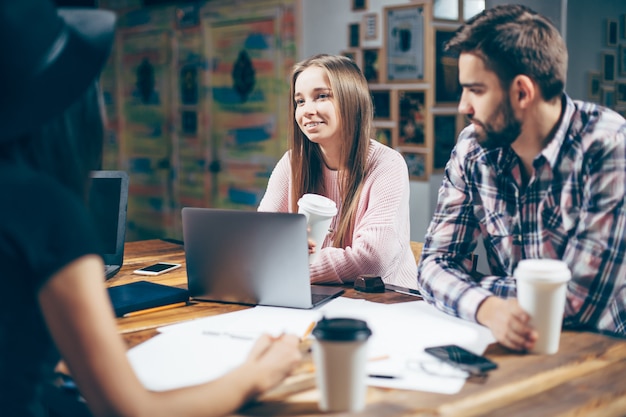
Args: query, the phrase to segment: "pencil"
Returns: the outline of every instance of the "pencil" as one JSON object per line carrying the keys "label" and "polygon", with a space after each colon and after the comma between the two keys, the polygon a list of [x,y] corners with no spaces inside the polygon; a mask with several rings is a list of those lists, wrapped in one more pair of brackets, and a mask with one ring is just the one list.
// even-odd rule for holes
{"label": "pencil", "polygon": [[160,311],[171,309],[184,306],[188,303],[185,302],[181,302],[177,303],[169,304],[166,305],[135,311],[124,314],[122,317],[127,318]]}
{"label": "pencil", "polygon": [[385,355],[387,354],[383,355],[368,358],[368,362],[380,361],[384,360],[389,359],[389,355]]}
{"label": "pencil", "polygon": [[314,328],[316,324],[316,322],[314,321],[310,323],[300,340],[303,341],[307,340],[307,339],[311,333]]}

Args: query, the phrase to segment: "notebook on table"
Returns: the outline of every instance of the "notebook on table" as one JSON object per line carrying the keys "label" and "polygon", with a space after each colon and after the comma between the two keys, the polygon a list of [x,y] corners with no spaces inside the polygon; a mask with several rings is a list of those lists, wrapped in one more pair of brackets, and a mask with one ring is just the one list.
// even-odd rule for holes
{"label": "notebook on table", "polygon": [[128,174],[123,171],[112,171],[103,170],[99,171],[92,171],[88,197],[88,206],[101,242],[105,267],[105,274],[107,279],[113,277],[121,268],[123,264],[127,211],[129,180]]}
{"label": "notebook on table", "polygon": [[189,294],[193,299],[253,305],[260,305],[309,309],[340,295],[344,291],[338,287],[314,285],[310,284],[306,219],[304,215],[292,213],[278,213],[187,207],[182,209],[183,234]]}
{"label": "notebook on table", "polygon": [[126,314],[134,312],[172,304],[180,303],[188,301],[188,290],[142,280],[126,284],[110,287],[107,290],[113,306],[116,317],[122,317]]}

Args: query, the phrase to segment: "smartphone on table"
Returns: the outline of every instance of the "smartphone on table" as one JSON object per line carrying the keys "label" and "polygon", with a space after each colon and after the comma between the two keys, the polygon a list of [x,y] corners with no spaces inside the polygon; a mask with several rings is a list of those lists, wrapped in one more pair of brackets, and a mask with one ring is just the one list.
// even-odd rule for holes
{"label": "smartphone on table", "polygon": [[132,272],[140,275],[148,275],[153,276],[160,275],[178,268],[182,265],[181,264],[160,262],[153,264],[136,270]]}
{"label": "smartphone on table", "polygon": [[474,353],[457,345],[444,345],[425,348],[425,352],[437,358],[450,365],[475,375],[478,374],[483,374],[489,371],[497,368],[497,364],[485,357]]}

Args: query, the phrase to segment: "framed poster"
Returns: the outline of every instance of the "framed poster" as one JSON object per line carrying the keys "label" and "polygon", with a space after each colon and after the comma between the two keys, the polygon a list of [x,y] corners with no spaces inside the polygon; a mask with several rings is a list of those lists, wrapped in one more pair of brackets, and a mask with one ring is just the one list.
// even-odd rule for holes
{"label": "framed poster", "polygon": [[406,146],[410,145],[425,146],[426,144],[425,130],[426,118],[426,90],[402,90],[398,92],[398,124],[399,128],[398,137],[398,146]]}
{"label": "framed poster", "polygon": [[616,95],[616,104],[619,105],[626,105],[626,81],[620,81],[622,82],[617,82],[615,87],[616,91],[615,93]]}
{"label": "framed poster", "polygon": [[600,104],[606,107],[611,108],[615,107],[616,99],[616,91],[614,85],[602,85],[601,88],[601,93],[600,91],[601,97]]}
{"label": "framed poster", "polygon": [[384,11],[384,34],[386,79],[390,82],[408,82],[423,81],[425,77],[425,59],[426,53],[425,48],[429,43],[426,36],[429,18],[428,4],[412,4],[400,6],[386,7]]}
{"label": "framed poster", "polygon": [[368,83],[374,83],[372,84],[380,83],[381,79],[380,74],[379,56],[380,50],[377,48],[373,49],[362,49],[362,55],[363,65],[362,67],[364,75]]}
{"label": "framed poster", "polygon": [[341,54],[342,55],[347,57],[354,61],[361,69],[361,52],[358,48],[354,50],[350,50],[342,51]]}
{"label": "framed poster", "polygon": [[607,19],[606,24],[606,46],[617,46],[618,34],[618,21],[615,19]]}
{"label": "framed poster", "polygon": [[618,53],[619,75],[621,77],[626,77],[626,44],[624,43],[619,44]]}
{"label": "framed poster", "polygon": [[371,95],[374,109],[374,120],[392,120],[392,96],[390,90],[370,90]]}
{"label": "framed poster", "polygon": [[368,0],[351,0],[351,9],[354,11],[366,10],[368,7]]}
{"label": "framed poster", "polygon": [[360,24],[358,23],[352,23],[348,25],[348,47],[353,48],[358,48],[360,45]]}
{"label": "framed poster", "polygon": [[428,151],[424,149],[415,149],[399,148],[398,150],[404,158],[407,165],[410,179],[424,181],[428,179],[427,161]]}
{"label": "framed poster", "polygon": [[392,147],[393,132],[393,128],[383,127],[375,127],[375,139],[379,142],[389,147]]}
{"label": "framed poster", "polygon": [[433,172],[443,172],[444,169],[450,157],[450,155],[456,143],[457,135],[457,130],[458,114],[438,114],[433,116],[434,139],[433,156]]}
{"label": "framed poster", "polygon": [[611,82],[615,80],[616,72],[616,55],[614,51],[608,52],[605,51],[601,53],[602,77],[602,82]]}
{"label": "framed poster", "polygon": [[588,82],[587,83],[587,96],[590,101],[599,102],[600,100],[600,92],[601,76],[600,72],[596,71],[589,71],[587,75]]}
{"label": "framed poster", "polygon": [[455,29],[448,29],[434,28],[435,46],[435,105],[457,105],[461,95],[462,90],[458,78],[458,55],[449,51],[445,51],[445,44],[453,37]]}
{"label": "framed poster", "polygon": [[460,18],[460,0],[433,0],[433,18],[439,20],[447,20],[458,21]]}
{"label": "framed poster", "polygon": [[370,13],[363,16],[362,24],[363,28],[362,33],[363,31],[363,40],[373,40],[377,39],[378,35],[378,15],[375,13]]}

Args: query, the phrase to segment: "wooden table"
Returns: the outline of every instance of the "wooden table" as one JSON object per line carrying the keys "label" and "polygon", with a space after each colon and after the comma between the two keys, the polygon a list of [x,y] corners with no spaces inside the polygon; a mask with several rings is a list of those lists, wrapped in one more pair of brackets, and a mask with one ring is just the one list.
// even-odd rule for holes
{"label": "wooden table", "polygon": [[[369,387],[366,408],[359,416],[385,417],[398,416],[530,416],[626,416],[626,340],[593,333],[563,331],[558,354],[550,355],[516,354],[494,344],[489,347],[485,354],[500,366],[483,382],[467,382],[458,394],[450,395]],[[242,416],[305,416],[322,414],[317,407],[318,396],[312,375],[305,370],[309,368],[304,363],[302,369],[259,403],[247,407],[238,413]],[[132,274],[133,270],[160,261],[182,263],[184,267],[149,280],[173,286],[186,287],[186,273],[183,247],[179,245],[159,240],[127,243],[126,247],[124,268],[106,284],[113,286],[147,278]],[[119,330],[130,347],[155,335],[156,327],[184,320],[240,310],[249,307],[205,302],[193,302],[188,306],[118,320]],[[377,294],[364,294],[347,287],[344,296],[388,303],[415,301],[415,297],[392,292]]]}

